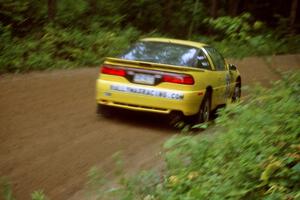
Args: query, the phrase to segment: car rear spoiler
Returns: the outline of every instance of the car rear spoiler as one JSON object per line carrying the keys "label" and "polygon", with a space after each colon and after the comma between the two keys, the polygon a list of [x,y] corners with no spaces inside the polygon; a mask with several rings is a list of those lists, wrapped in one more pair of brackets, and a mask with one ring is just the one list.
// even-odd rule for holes
{"label": "car rear spoiler", "polygon": [[142,61],[127,60],[118,58],[107,57],[105,60],[105,63],[109,64],[113,64],[130,65],[130,67],[141,68],[160,68],[176,70],[181,71],[198,71],[203,72],[204,70],[198,68],[192,67],[180,66],[164,64],[150,62]]}

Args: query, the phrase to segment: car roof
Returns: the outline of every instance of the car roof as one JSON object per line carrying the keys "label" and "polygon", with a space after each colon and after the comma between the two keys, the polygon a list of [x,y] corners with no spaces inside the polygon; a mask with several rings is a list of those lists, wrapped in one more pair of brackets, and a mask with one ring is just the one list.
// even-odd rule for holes
{"label": "car roof", "polygon": [[204,47],[202,46],[207,46],[206,44],[192,41],[184,40],[175,39],[167,38],[145,38],[140,40],[140,41],[155,42],[170,43],[184,45],[200,48]]}

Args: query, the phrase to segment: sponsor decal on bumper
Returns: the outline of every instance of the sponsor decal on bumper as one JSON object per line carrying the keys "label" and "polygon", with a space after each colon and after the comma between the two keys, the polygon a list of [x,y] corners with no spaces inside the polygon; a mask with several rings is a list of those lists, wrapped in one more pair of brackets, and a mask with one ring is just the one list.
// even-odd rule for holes
{"label": "sponsor decal on bumper", "polygon": [[169,99],[178,100],[183,100],[184,96],[182,93],[178,92],[174,92],[166,90],[149,89],[145,88],[136,87],[120,85],[111,85],[110,88],[110,90],[122,92],[127,93],[131,93],[144,95],[149,96],[165,98]]}

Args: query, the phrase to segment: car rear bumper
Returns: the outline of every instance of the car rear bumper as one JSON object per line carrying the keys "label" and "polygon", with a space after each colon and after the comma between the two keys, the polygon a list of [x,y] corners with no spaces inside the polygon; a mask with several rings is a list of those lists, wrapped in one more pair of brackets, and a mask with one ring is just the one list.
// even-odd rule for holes
{"label": "car rear bumper", "polygon": [[193,115],[197,113],[205,91],[187,91],[164,89],[153,86],[143,85],[139,84],[125,83],[118,83],[111,81],[106,80],[98,79],[96,85],[96,99],[98,104],[100,104],[117,107],[133,110],[160,113],[167,114],[173,111],[181,111],[184,115],[188,116]]}

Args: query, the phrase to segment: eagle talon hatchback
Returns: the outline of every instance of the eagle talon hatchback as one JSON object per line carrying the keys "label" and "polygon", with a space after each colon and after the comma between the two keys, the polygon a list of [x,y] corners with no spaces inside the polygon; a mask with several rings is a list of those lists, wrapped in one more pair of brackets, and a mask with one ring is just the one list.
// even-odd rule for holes
{"label": "eagle talon hatchback", "polygon": [[221,105],[224,105],[230,101],[237,101],[241,95],[241,77],[236,66],[227,63],[219,52],[214,48],[208,45],[196,42],[181,40],[162,38],[145,38],[135,43],[126,51],[118,57],[114,58],[108,57],[100,68],[100,74],[96,83],[96,100],[98,108],[98,113],[107,114],[107,110],[112,107],[139,111],[167,114],[173,117],[171,121],[175,121],[179,120],[180,116],[191,117],[196,123],[205,122],[210,119],[211,112]]}

